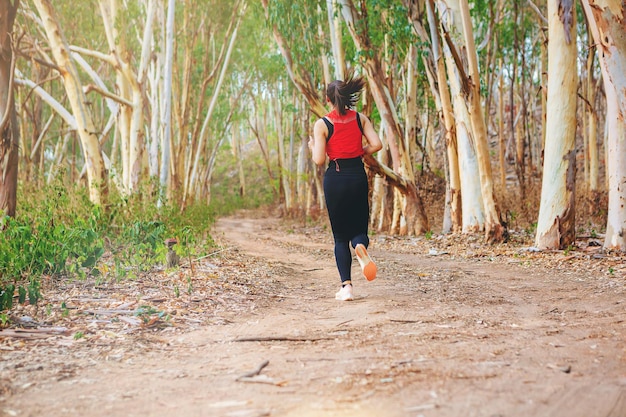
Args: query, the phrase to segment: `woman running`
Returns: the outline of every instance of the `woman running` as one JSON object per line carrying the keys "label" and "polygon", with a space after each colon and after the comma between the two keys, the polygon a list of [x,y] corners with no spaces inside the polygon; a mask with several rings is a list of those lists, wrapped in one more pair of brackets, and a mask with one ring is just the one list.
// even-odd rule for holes
{"label": "woman running", "polygon": [[[370,281],[376,278],[377,267],[368,254],[369,195],[368,182],[361,156],[373,154],[382,148],[381,140],[367,117],[353,110],[360,97],[365,82],[363,78],[350,74],[345,81],[336,80],[329,84],[326,91],[326,100],[333,106],[333,110],[314,124],[314,136],[309,141],[313,161],[321,167],[325,162],[327,154],[330,161],[324,176],[323,184],[326,204],[334,239],[334,253],[342,287],[336,294],[336,299],[343,301],[353,300],[353,291],[351,278],[352,254],[350,248],[351,243],[364,275]],[[367,140],[363,147],[363,136]]]}

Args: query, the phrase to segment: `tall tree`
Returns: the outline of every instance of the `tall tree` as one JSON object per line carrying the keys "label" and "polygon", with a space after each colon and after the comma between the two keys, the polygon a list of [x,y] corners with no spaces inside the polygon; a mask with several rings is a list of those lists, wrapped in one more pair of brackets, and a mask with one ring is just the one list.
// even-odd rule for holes
{"label": "tall tree", "polygon": [[461,201],[462,231],[467,233],[485,230],[485,218],[480,180],[480,173],[476,152],[474,135],[467,100],[470,88],[466,69],[462,61],[462,50],[464,42],[460,12],[460,6],[458,0],[450,1],[437,0],[437,6],[440,17],[439,29],[442,33],[445,40],[443,51],[445,59],[445,66],[454,116],[456,143],[460,181]]}
{"label": "tall tree", "polygon": [[542,249],[554,249],[563,248],[575,242],[575,185],[576,169],[575,146],[576,120],[577,87],[578,73],[571,70],[577,66],[576,35],[575,31],[576,17],[575,6],[571,0],[548,0],[549,38],[548,43],[548,85],[546,133],[543,177],[540,208],[535,241],[535,245]]}
{"label": "tall tree", "polygon": [[18,174],[18,162],[19,134],[14,99],[14,66],[15,60],[12,48],[13,32],[13,27],[19,4],[19,0],[12,1],[7,0],[0,2],[0,118],[0,215],[16,216],[16,198]]}
{"label": "tall tree", "polygon": [[474,137],[479,170],[482,199],[485,212],[485,234],[488,242],[501,242],[504,237],[504,230],[500,222],[500,216],[494,200],[493,182],[487,134],[480,94],[480,74],[478,68],[478,59],[474,39],[473,28],[467,0],[460,0],[461,19],[465,41],[465,48],[468,64],[469,88],[467,100]]}
{"label": "tall tree", "polygon": [[609,200],[604,248],[613,250],[626,251],[626,96],[626,3],[608,0],[582,0],[584,10],[599,53],[599,59],[602,71],[607,104],[608,150],[607,170],[609,187]]}
{"label": "tall tree", "polygon": [[95,204],[102,204],[108,190],[108,179],[93,119],[84,94],[77,69],[70,57],[70,50],[57,19],[53,8],[49,0],[33,0],[39,13],[57,66],[64,83],[65,90],[75,118],[84,156],[89,188],[90,201]]}

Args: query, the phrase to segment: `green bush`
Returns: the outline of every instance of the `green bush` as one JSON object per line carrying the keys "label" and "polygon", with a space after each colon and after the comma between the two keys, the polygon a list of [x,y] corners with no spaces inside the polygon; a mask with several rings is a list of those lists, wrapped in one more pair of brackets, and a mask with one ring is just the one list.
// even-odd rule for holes
{"label": "green bush", "polygon": [[166,251],[164,240],[174,236],[178,241],[177,249],[184,257],[202,253],[214,244],[208,232],[215,216],[209,207],[200,204],[192,205],[182,212],[179,207],[165,203],[159,208],[155,196],[142,190],[131,197],[126,197],[112,193],[106,208],[95,206],[90,203],[84,189],[57,184],[37,190],[20,190],[18,197],[18,212],[16,218],[0,217],[0,312],[11,309],[17,296],[18,303],[36,304],[41,297],[41,276],[50,276],[56,279],[83,279],[90,275],[101,276],[104,271],[111,271],[114,278],[118,279],[135,276],[139,272],[148,271],[157,264],[164,263]]}

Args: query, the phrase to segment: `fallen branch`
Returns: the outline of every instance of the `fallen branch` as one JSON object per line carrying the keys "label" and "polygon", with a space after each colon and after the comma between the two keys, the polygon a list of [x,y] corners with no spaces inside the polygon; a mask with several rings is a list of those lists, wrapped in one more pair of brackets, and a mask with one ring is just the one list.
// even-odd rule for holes
{"label": "fallen branch", "polygon": [[50,328],[22,329],[21,328],[11,329],[4,329],[0,330],[0,338],[4,337],[8,337],[31,340],[38,339],[42,339],[54,336],[65,335],[69,335],[69,330],[64,327],[52,327]]}
{"label": "fallen branch", "polygon": [[317,338],[299,337],[277,336],[261,336],[259,337],[245,337],[239,338],[232,340],[235,342],[255,342],[260,341],[258,342],[265,341],[289,341],[302,342],[311,341],[328,340],[328,338],[321,338],[323,337]]}
{"label": "fallen branch", "polygon": [[422,320],[411,320],[395,319],[391,319],[388,321],[395,323],[409,324],[414,323],[422,323]]}

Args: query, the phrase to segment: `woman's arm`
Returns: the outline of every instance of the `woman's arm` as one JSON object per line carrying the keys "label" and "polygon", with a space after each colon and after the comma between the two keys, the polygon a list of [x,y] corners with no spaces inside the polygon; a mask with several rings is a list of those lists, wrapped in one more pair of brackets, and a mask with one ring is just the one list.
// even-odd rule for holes
{"label": "woman's arm", "polygon": [[360,117],[362,123],[363,129],[363,133],[368,144],[363,147],[364,155],[371,155],[382,149],[382,143],[370,120],[365,116],[359,113],[358,117]]}
{"label": "woman's arm", "polygon": [[328,130],[323,120],[319,119],[314,125],[314,133],[313,138],[309,138],[309,148],[312,153],[312,159],[317,166],[322,166],[326,161],[326,138],[328,134]]}

